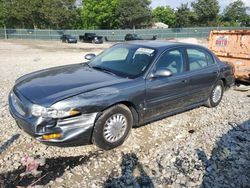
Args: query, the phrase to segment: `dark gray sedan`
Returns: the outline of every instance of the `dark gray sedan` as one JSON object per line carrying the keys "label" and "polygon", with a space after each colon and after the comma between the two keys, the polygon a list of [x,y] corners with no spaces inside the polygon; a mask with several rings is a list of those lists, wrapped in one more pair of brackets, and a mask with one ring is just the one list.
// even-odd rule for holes
{"label": "dark gray sedan", "polygon": [[71,43],[77,43],[77,41],[76,37],[69,35],[62,35],[61,38],[62,42]]}
{"label": "dark gray sedan", "polygon": [[36,139],[44,143],[59,146],[70,146],[94,143],[99,147],[105,149],[111,149],[122,144],[127,137],[132,127],[144,124],[151,121],[203,105],[214,107],[220,103],[225,88],[233,84],[232,68],[218,59],[211,51],[201,46],[179,43],[173,43],[150,41],[137,41],[137,42],[117,44],[98,55],[88,54],[85,58],[91,61],[87,63],[70,65],[52,68],[28,74],[18,79],[9,96],[9,105],[11,114],[15,119],[19,127]]}

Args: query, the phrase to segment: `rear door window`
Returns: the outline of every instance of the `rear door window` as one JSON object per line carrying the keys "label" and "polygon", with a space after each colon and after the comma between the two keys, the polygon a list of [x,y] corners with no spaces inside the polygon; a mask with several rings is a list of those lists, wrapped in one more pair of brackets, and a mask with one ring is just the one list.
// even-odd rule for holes
{"label": "rear door window", "polygon": [[209,53],[204,51],[205,50],[195,49],[187,49],[187,53],[189,62],[189,67],[190,71],[193,71],[205,68],[210,65],[215,63],[212,57]]}

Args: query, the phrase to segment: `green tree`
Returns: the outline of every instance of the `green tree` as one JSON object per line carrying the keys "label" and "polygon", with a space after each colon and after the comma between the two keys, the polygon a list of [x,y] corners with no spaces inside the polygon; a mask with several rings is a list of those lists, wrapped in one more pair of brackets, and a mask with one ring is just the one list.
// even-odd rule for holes
{"label": "green tree", "polygon": [[6,20],[7,12],[6,5],[4,0],[0,0],[0,28],[4,27],[6,24]]}
{"label": "green tree", "polygon": [[155,22],[161,22],[166,24],[170,27],[176,26],[175,25],[176,21],[176,17],[174,12],[172,8],[171,10],[171,7],[167,6],[164,7],[162,6],[155,8],[152,13],[153,14],[153,18]]}
{"label": "green tree", "polygon": [[75,5],[75,0],[43,0],[43,3],[40,9],[40,13],[41,13],[45,23],[46,23],[46,27],[57,29],[64,29],[73,28],[76,24],[77,17],[78,15]]}
{"label": "green tree", "polygon": [[76,11],[76,15],[75,22],[72,28],[77,29],[82,29],[83,27],[83,20],[81,16],[82,10],[82,8],[77,8]]}
{"label": "green tree", "polygon": [[219,6],[218,0],[198,0],[196,1],[191,3],[191,5],[197,17],[197,25],[204,26],[211,26],[216,25],[219,12],[220,7]]}
{"label": "green tree", "polygon": [[152,12],[149,6],[150,6],[151,2],[150,0],[134,0],[132,3],[131,0],[119,0],[119,1],[116,13],[118,15],[118,19],[120,27],[123,28],[141,28],[146,26],[150,24],[152,19]]}
{"label": "green tree", "polygon": [[223,12],[222,19],[222,21],[227,22],[228,22],[233,25],[237,25],[238,22],[238,25],[246,25],[248,24],[249,14],[248,16],[247,11],[248,7],[244,4],[244,2],[240,0],[236,0],[228,5]]}
{"label": "green tree", "polygon": [[34,0],[30,1],[22,0],[11,0],[13,1],[6,2],[5,5],[8,12],[7,19],[6,17],[7,26],[10,27],[33,28],[37,28],[39,25],[40,19],[39,6],[40,8],[42,3],[41,0]]}
{"label": "green tree", "polygon": [[188,3],[184,4],[181,4],[181,6],[177,8],[176,13],[175,11],[176,19],[176,25],[174,26],[179,27],[187,27],[194,26],[194,21],[196,20],[194,12],[192,12],[188,6]]}
{"label": "green tree", "polygon": [[2,4],[0,10],[4,8],[4,9],[7,14],[0,13],[0,22],[5,22],[6,26],[10,28],[56,28],[60,29],[67,28],[73,28],[77,17],[77,12],[75,6],[75,0],[28,0],[30,1],[24,0],[2,0],[1,2]]}
{"label": "green tree", "polygon": [[116,8],[118,5],[118,0],[83,0],[83,10],[82,8],[81,14],[83,25],[84,28],[88,29],[92,28],[93,29],[102,29],[117,28],[118,26],[118,20],[116,12]]}

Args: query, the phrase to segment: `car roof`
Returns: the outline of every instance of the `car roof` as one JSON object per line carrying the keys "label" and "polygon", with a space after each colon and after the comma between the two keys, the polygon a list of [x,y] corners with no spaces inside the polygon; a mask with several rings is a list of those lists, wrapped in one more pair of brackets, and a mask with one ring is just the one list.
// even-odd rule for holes
{"label": "car roof", "polygon": [[203,48],[204,50],[204,47],[199,45],[184,43],[178,42],[162,41],[149,41],[144,40],[140,41],[130,41],[125,43],[130,44],[141,46],[142,46],[150,48],[152,48],[160,50],[164,50],[171,47],[175,47],[188,46]]}

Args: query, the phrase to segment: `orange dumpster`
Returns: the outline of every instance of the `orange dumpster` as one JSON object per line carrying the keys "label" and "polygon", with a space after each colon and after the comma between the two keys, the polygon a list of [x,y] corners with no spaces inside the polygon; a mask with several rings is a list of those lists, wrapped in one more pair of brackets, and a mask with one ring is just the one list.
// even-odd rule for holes
{"label": "orange dumpster", "polygon": [[209,41],[209,48],[218,56],[220,60],[228,63],[232,65],[234,69],[234,73],[236,80],[249,84],[250,84],[250,30],[214,30],[210,32]]}

